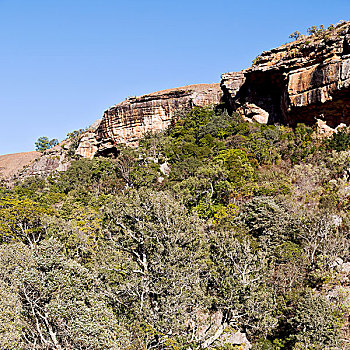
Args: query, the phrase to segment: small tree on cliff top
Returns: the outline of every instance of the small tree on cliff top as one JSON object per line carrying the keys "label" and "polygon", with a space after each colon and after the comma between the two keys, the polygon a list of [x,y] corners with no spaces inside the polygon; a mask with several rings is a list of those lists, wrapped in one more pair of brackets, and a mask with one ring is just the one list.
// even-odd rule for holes
{"label": "small tree on cliff top", "polygon": [[47,137],[43,136],[44,137],[39,137],[37,141],[35,142],[36,150],[37,151],[42,152],[55,146],[58,144],[58,140],[56,139],[49,140]]}
{"label": "small tree on cliff top", "polygon": [[289,38],[296,40],[297,40],[301,37],[301,33],[298,31],[296,31],[290,35]]}

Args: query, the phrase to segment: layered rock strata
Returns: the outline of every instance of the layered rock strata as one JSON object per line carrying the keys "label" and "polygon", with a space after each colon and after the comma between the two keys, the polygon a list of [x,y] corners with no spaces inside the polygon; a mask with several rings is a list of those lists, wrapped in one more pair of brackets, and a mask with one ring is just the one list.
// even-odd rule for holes
{"label": "layered rock strata", "polygon": [[333,129],[342,124],[350,125],[350,22],[346,22],[338,26],[311,36],[303,37],[295,41],[262,53],[251,67],[242,71],[223,74],[221,84],[206,84],[192,85],[158,92],[138,97],[132,97],[106,110],[102,119],[93,130],[91,129],[83,135],[77,154],[91,159],[96,153],[104,155],[116,150],[119,144],[137,145],[138,141],[146,132],[164,130],[173,122],[176,111],[188,109],[194,106],[202,106],[221,103],[231,112],[237,112],[247,120],[262,123],[279,123],[294,126],[300,122],[312,125],[320,120]]}
{"label": "layered rock strata", "polygon": [[243,115],[247,120],[255,120],[260,122],[289,124],[293,126],[300,122],[313,125],[317,119],[323,119],[330,127],[335,127],[341,123],[350,124],[350,21],[336,27],[314,35],[302,38],[272,50],[264,52],[257,57],[252,67],[238,73],[234,72],[223,74],[221,84],[224,95],[223,99],[230,111],[236,111]]}
{"label": "layered rock strata", "polygon": [[112,149],[119,144],[137,145],[138,140],[147,132],[154,132],[166,129],[174,120],[175,114],[180,111],[187,110],[195,106],[215,105],[221,102],[222,92],[219,84],[198,84],[173,89],[165,90],[138,97],[131,97],[124,101],[106,110],[102,119],[95,131],[90,131],[83,135],[82,142],[78,149],[77,153],[83,156],[90,158],[97,153],[103,153]]}
{"label": "layered rock strata", "polygon": [[[300,122],[312,125],[317,124],[321,133],[328,136],[346,126],[350,125],[350,22],[345,22],[337,27],[300,39],[263,53],[257,57],[251,67],[240,72],[223,73],[221,84],[200,84],[171,89],[136,97],[132,97],[106,110],[103,117],[82,134],[75,155],[91,159],[96,155],[106,155],[112,152],[118,152],[118,144],[137,145],[139,139],[148,131],[154,132],[166,129],[173,121],[179,112],[197,106],[214,105],[220,103],[230,112],[237,112],[247,120],[262,123],[279,123],[294,126]],[[65,170],[69,165],[66,143],[44,153],[21,172],[20,176],[45,175],[56,170]]]}
{"label": "layered rock strata", "polygon": [[86,130],[82,135],[80,139],[78,147],[75,153],[75,154],[84,158],[92,159],[97,152],[99,148],[99,142],[97,139],[97,135],[96,133],[100,125],[102,120],[100,119],[99,119]]}

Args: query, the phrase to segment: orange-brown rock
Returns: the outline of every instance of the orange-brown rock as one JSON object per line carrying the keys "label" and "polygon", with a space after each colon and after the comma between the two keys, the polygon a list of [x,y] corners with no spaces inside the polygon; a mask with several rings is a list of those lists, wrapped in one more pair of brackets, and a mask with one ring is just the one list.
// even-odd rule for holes
{"label": "orange-brown rock", "polygon": [[324,32],[302,38],[274,49],[262,53],[251,67],[242,71],[223,74],[221,84],[201,84],[166,90],[137,97],[132,97],[106,110],[102,119],[86,131],[82,136],[76,154],[91,159],[97,154],[104,155],[117,150],[119,144],[137,145],[139,139],[147,132],[154,132],[166,129],[174,120],[177,112],[191,107],[222,103],[229,112],[237,111],[245,120],[263,123],[280,123],[294,126],[300,122],[312,125],[318,121],[320,129],[326,136],[339,125],[350,125],[350,22],[346,22]]}
{"label": "orange-brown rock", "polygon": [[174,119],[176,112],[188,109],[194,106],[199,106],[214,105],[220,103],[222,95],[222,91],[219,84],[198,84],[161,91],[138,97],[132,97],[106,110],[102,119],[95,131],[90,130],[83,135],[82,142],[78,149],[78,154],[91,158],[97,151],[101,152],[112,148],[119,144],[137,145],[138,140],[147,132],[153,132],[164,130],[171,124]]}
{"label": "orange-brown rock", "polygon": [[350,124],[350,22],[346,22],[334,28],[311,36],[302,38],[272,50],[264,52],[257,57],[252,67],[241,72],[223,74],[221,84],[224,94],[224,100],[231,111],[236,110],[249,120],[259,119],[271,123],[277,122],[292,125],[302,122],[309,124],[314,124],[318,118],[326,121],[328,125],[334,128],[341,123]]}
{"label": "orange-brown rock", "polygon": [[84,132],[81,137],[79,143],[78,147],[75,153],[75,154],[84,158],[92,159],[98,150],[99,146],[99,143],[96,137],[96,132],[101,123],[101,119],[99,119]]}

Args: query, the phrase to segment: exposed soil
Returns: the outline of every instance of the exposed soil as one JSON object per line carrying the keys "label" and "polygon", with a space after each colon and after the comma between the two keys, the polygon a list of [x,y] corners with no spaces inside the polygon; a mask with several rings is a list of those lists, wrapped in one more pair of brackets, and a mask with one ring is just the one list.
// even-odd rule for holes
{"label": "exposed soil", "polygon": [[24,167],[29,164],[40,156],[40,152],[33,151],[31,152],[18,153],[5,155],[0,155],[0,177],[8,178],[14,175]]}

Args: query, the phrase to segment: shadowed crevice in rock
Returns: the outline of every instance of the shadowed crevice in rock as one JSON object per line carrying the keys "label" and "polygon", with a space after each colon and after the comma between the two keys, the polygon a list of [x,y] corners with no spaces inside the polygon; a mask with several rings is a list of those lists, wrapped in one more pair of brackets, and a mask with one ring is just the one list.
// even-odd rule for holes
{"label": "shadowed crevice in rock", "polygon": [[113,147],[109,147],[101,149],[97,151],[96,156],[109,157],[114,157],[116,158],[120,153],[120,149],[119,151],[116,147],[112,146]]}
{"label": "shadowed crevice in rock", "polygon": [[[240,106],[248,102],[248,103],[253,104],[264,110],[268,113],[268,123],[283,123],[284,119],[283,102],[286,79],[282,72],[279,70],[271,70],[266,72],[254,71],[246,75],[245,83],[241,87],[236,96],[235,101],[236,99],[235,105],[236,109]],[[246,115],[247,118],[252,118],[255,114],[249,110],[247,110]]]}
{"label": "shadowed crevice in rock", "polygon": [[350,124],[349,108],[350,66],[350,21],[315,35],[304,37],[271,50],[261,53],[250,68],[237,72],[224,73],[220,84],[197,84],[157,92],[137,97],[132,97],[106,110],[101,122],[97,123],[95,128],[88,130],[83,136],[77,151],[78,155],[89,158],[106,153],[122,144],[136,146],[140,138],[147,132],[156,132],[167,129],[181,112],[196,106],[203,106],[220,104],[230,113],[237,112],[247,121],[273,124],[278,123],[294,126],[298,123],[313,125],[317,119],[324,121],[330,126],[335,127],[341,123]]}
{"label": "shadowed crevice in rock", "polygon": [[347,34],[344,39],[343,48],[343,54],[346,55],[350,54],[350,34]]}

